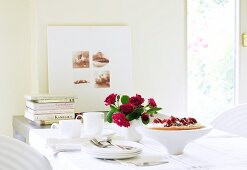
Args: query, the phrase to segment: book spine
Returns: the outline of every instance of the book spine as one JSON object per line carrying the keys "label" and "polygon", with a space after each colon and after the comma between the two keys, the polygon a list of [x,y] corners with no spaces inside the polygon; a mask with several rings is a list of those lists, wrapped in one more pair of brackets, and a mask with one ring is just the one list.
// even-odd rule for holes
{"label": "book spine", "polygon": [[57,103],[35,103],[31,101],[26,101],[26,105],[27,107],[32,109],[35,110],[49,110],[62,109],[66,109],[75,108],[75,103],[73,102],[69,103],[65,102]]}
{"label": "book spine", "polygon": [[75,102],[75,100],[71,98],[67,98],[69,99],[46,99],[32,100],[31,101],[35,103],[63,103],[68,102],[66,103],[71,102]]}
{"label": "book spine", "polygon": [[75,114],[73,113],[57,114],[48,114],[44,115],[46,114],[40,115],[34,115],[28,112],[25,112],[25,117],[29,119],[30,120],[35,121],[40,120],[44,121],[45,120],[54,120],[52,119],[57,120],[69,119],[73,119],[75,118]]}
{"label": "book spine", "polygon": [[70,99],[77,99],[77,97],[75,96],[51,96],[47,95],[49,96],[45,96],[39,95],[41,96],[37,95],[39,96],[25,96],[25,99],[28,100],[55,100]]}
{"label": "book spine", "polygon": [[70,113],[75,113],[75,109],[61,109],[47,110],[34,110],[30,108],[26,107],[26,111],[27,111],[33,114],[55,114]]}

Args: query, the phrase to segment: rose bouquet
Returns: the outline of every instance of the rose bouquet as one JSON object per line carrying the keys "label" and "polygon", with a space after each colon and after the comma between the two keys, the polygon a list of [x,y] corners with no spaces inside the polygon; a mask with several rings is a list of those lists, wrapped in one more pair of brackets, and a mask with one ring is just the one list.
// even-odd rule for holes
{"label": "rose bouquet", "polygon": [[128,95],[120,95],[112,93],[104,101],[106,106],[110,106],[110,110],[107,114],[107,121],[110,123],[115,123],[119,126],[122,127],[129,127],[130,125],[130,121],[141,118],[143,124],[148,124],[150,120],[150,116],[152,116],[157,113],[157,111],[161,110],[161,108],[157,106],[155,101],[153,98],[149,98],[147,104],[143,105],[145,100],[143,99],[141,95],[136,94],[136,96],[129,97]]}

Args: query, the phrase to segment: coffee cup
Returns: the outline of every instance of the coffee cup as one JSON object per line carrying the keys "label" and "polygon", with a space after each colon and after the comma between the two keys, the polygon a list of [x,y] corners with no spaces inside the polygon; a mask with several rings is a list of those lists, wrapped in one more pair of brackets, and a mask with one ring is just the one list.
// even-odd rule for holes
{"label": "coffee cup", "polygon": [[84,115],[79,115],[75,118],[77,119],[81,117],[83,120],[83,127],[82,134],[86,136],[96,136],[101,134],[103,130],[104,122],[104,113],[102,112],[86,112],[82,114]]}
{"label": "coffee cup", "polygon": [[51,125],[51,129],[58,129],[61,136],[67,138],[79,138],[81,134],[81,130],[82,124],[81,126],[81,121],[76,119],[72,119],[74,120],[60,120],[59,123],[54,123]]}

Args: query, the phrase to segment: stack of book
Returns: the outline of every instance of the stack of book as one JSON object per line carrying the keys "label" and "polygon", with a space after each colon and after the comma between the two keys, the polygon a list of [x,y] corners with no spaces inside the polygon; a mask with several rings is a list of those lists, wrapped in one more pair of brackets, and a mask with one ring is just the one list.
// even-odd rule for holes
{"label": "stack of book", "polygon": [[75,117],[75,100],[77,97],[73,95],[55,95],[47,94],[45,95],[27,95],[25,96],[26,104],[25,117],[30,120],[37,124],[41,125],[45,125],[55,123],[59,121],[60,120],[70,119],[74,119]]}

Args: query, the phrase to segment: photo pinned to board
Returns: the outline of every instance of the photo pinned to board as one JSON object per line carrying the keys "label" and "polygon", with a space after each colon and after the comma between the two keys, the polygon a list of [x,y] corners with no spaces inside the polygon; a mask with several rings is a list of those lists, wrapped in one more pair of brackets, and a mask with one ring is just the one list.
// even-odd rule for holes
{"label": "photo pinned to board", "polygon": [[94,74],[94,87],[97,88],[110,88],[110,71],[95,71]]}
{"label": "photo pinned to board", "polygon": [[109,65],[109,59],[108,57],[104,52],[100,51],[96,51],[93,55],[92,60],[93,58],[93,66],[96,67],[103,67],[107,65],[108,63]]}
{"label": "photo pinned to board", "polygon": [[82,87],[86,87],[90,86],[91,81],[92,83],[91,79],[92,81],[91,77],[91,73],[89,69],[85,70],[79,70],[77,69],[73,71],[73,84],[74,84],[76,88]]}
{"label": "photo pinned to board", "polygon": [[73,66],[73,68],[89,68],[90,63],[89,60],[89,51],[77,51],[75,52],[74,52],[72,57],[73,61],[72,60]]}

